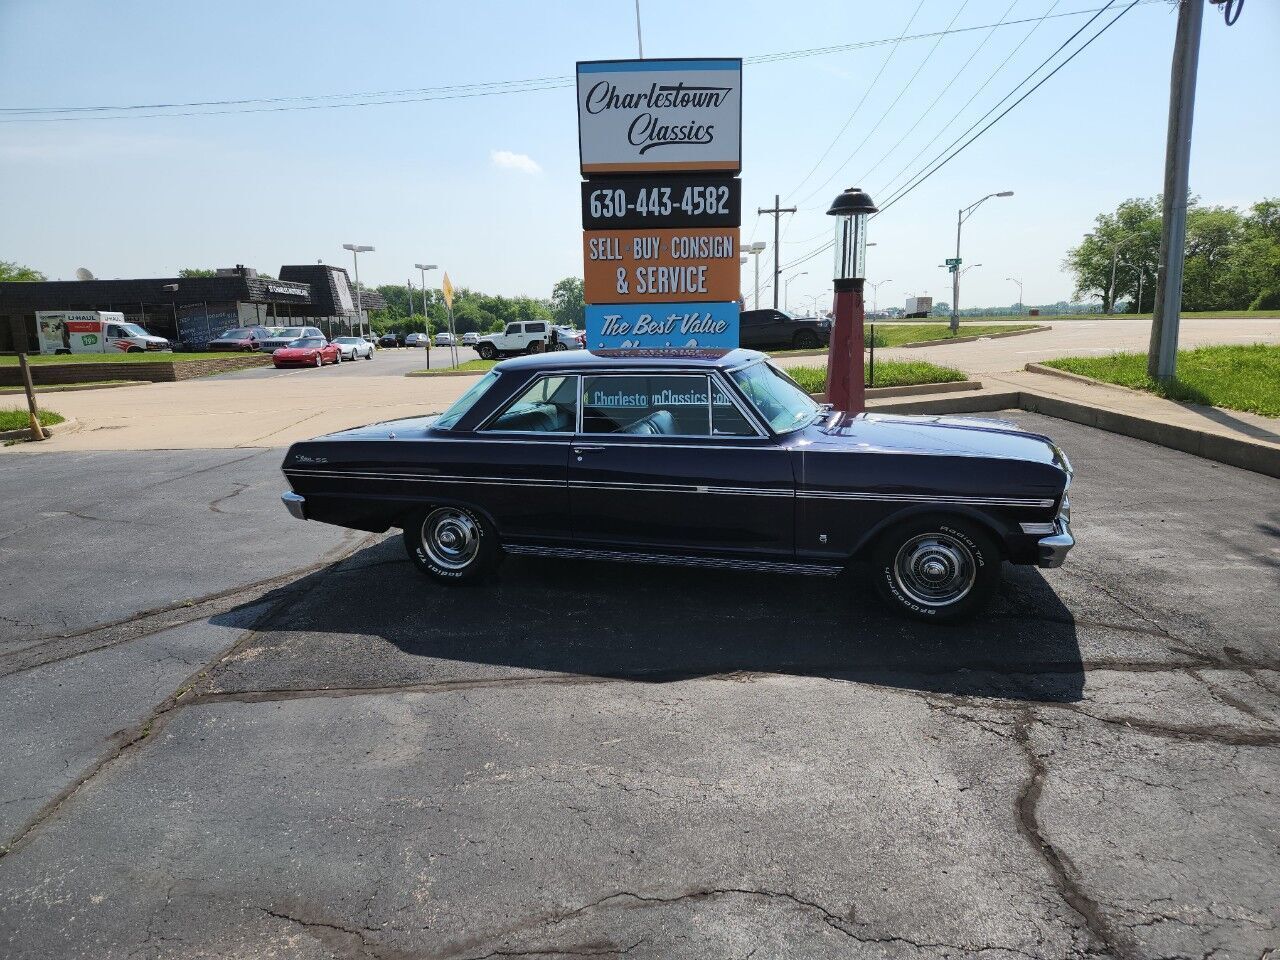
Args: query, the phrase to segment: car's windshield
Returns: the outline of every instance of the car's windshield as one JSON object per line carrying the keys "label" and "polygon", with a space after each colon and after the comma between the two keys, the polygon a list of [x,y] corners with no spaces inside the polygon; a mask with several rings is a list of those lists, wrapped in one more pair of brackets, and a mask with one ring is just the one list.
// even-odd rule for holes
{"label": "car's windshield", "polygon": [[776,432],[784,432],[798,428],[811,422],[823,409],[794,381],[769,363],[759,362],[733,372],[731,376],[746,396]]}
{"label": "car's windshield", "polygon": [[303,328],[299,327],[293,327],[291,328],[281,328],[274,332],[274,336],[295,338],[299,337],[304,333]]}
{"label": "car's windshield", "polygon": [[440,429],[451,429],[469,410],[475,403],[492,385],[498,377],[497,373],[491,370],[462,395],[436,422],[434,426]]}
{"label": "car's windshield", "polygon": [[320,338],[301,338],[291,341],[287,346],[290,348],[313,348],[325,346],[325,341]]}
{"label": "car's windshield", "polygon": [[145,330],[137,324],[131,323],[122,323],[117,325],[129,336],[149,336]]}
{"label": "car's windshield", "polygon": [[220,339],[245,339],[251,336],[251,331],[244,328],[235,328],[226,331],[221,335]]}
{"label": "car's windshield", "polygon": [[341,337],[336,339],[332,342],[344,344],[358,344],[364,342],[358,338],[352,337]]}

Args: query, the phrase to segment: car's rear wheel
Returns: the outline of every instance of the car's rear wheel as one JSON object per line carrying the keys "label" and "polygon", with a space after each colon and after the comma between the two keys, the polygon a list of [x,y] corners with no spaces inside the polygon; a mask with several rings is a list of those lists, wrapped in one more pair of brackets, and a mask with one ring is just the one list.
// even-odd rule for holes
{"label": "car's rear wheel", "polygon": [[988,602],[1000,580],[1001,557],[995,542],[984,529],[967,520],[950,517],[922,517],[899,525],[880,537],[872,554],[875,584],[882,599],[897,611],[913,618],[932,622],[957,620],[973,614]]}
{"label": "car's rear wheel", "polygon": [[797,349],[813,349],[819,347],[821,342],[818,336],[813,331],[803,330],[796,333],[793,338],[793,347]]}
{"label": "car's rear wheel", "polygon": [[554,350],[559,351],[568,351],[568,346],[562,341],[556,341],[554,348]]}
{"label": "car's rear wheel", "polygon": [[418,512],[404,528],[404,541],[411,560],[421,572],[444,583],[458,584],[475,582],[492,570],[500,558],[501,552],[496,534],[484,518],[472,511],[462,507],[447,506],[430,508]]}
{"label": "car's rear wheel", "polygon": [[476,348],[477,352],[482,359],[487,360],[493,360],[496,356],[496,348],[490,343],[486,342],[479,344]]}
{"label": "car's rear wheel", "polygon": [[536,354],[544,352],[545,344],[542,340],[535,340],[530,342],[526,348],[526,353],[531,354]]}

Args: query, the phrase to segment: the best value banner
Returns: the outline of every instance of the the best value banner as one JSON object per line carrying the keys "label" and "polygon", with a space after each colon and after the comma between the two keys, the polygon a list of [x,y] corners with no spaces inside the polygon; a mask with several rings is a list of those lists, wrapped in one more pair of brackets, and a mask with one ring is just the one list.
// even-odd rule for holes
{"label": "the best value banner", "polygon": [[589,350],[649,349],[732,349],[738,346],[739,328],[739,307],[736,301],[715,303],[601,304],[589,304],[586,308],[586,345]]}

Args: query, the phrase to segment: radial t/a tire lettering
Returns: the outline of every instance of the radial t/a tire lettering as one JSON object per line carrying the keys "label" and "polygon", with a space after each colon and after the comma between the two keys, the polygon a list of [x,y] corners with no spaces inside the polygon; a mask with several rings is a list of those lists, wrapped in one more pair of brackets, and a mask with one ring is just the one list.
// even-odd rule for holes
{"label": "radial t/a tire lettering", "polygon": [[474,584],[494,569],[502,555],[496,532],[484,517],[475,511],[460,506],[435,506],[416,511],[406,522],[403,533],[405,546],[411,560],[420,572],[440,582],[451,585]]}
{"label": "radial t/a tire lettering", "polygon": [[891,608],[908,617],[929,622],[955,621],[970,616],[988,603],[1000,580],[1002,559],[998,546],[986,530],[974,522],[959,517],[934,516],[915,518],[890,529],[878,539],[871,556],[874,584],[880,596]]}

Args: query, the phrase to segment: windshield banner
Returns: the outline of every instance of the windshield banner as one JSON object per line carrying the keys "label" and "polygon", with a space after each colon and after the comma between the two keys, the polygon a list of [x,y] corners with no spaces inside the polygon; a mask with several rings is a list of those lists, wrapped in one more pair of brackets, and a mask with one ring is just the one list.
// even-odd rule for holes
{"label": "windshield banner", "polygon": [[587,304],[586,309],[586,345],[588,350],[631,349],[730,349],[738,347],[739,327],[739,304],[735,302],[710,302],[706,303],[620,304]]}

